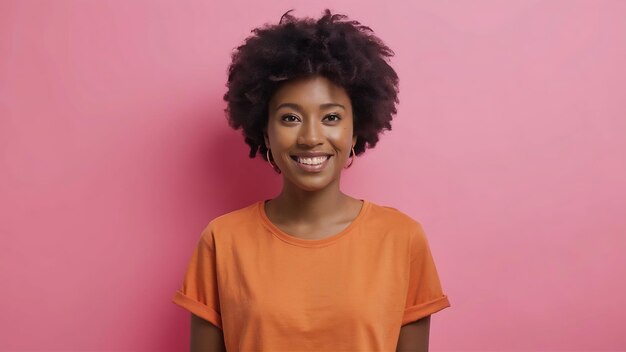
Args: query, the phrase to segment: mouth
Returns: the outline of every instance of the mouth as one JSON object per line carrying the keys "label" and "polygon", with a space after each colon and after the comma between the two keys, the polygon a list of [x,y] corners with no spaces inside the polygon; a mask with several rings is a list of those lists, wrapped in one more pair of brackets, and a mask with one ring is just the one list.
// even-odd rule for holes
{"label": "mouth", "polygon": [[330,155],[314,157],[302,157],[291,155],[291,159],[293,160],[295,165],[296,165],[302,170],[308,172],[320,172],[325,168],[332,156]]}

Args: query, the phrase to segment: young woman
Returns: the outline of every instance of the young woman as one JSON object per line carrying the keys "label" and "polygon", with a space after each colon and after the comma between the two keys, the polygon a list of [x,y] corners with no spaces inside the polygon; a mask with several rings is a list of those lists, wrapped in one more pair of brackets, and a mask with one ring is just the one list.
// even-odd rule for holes
{"label": "young woman", "polygon": [[260,201],[213,219],[203,231],[190,261],[182,286],[175,294],[173,302],[191,312],[191,350],[266,351],[428,351],[430,314],[450,306],[448,298],[443,292],[428,242],[420,223],[394,208],[351,197],[340,190],[340,176],[366,148],[374,148],[383,129],[388,130],[398,102],[398,77],[386,60],[394,54],[369,28],[326,9],[321,19],[297,18],[285,13],[278,24],[257,28],[234,53],[229,70],[226,113],[233,128],[242,129],[252,158],[259,153],[283,179],[282,191],[274,198]]}

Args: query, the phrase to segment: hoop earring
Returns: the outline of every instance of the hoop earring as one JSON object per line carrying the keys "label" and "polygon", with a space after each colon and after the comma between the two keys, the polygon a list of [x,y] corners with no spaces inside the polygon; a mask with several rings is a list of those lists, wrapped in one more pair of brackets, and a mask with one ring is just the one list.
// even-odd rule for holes
{"label": "hoop earring", "polygon": [[355,158],[355,154],[354,147],[352,147],[351,150],[351,159],[350,163],[346,166],[345,165],[344,169],[347,169],[351,167],[354,162]]}
{"label": "hoop earring", "polygon": [[278,168],[276,164],[271,162],[270,159],[270,150],[268,147],[266,154],[267,159],[269,164],[272,166],[273,170],[279,174],[281,174],[281,170]]}

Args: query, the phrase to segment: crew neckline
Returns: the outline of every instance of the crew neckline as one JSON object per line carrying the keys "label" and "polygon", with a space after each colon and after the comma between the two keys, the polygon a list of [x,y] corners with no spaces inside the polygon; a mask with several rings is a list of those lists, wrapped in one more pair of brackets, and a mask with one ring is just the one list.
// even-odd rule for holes
{"label": "crew neckline", "polygon": [[304,239],[296,237],[287,233],[270,221],[265,211],[265,203],[271,199],[265,199],[257,202],[257,210],[264,224],[270,231],[273,235],[284,241],[294,245],[305,247],[319,247],[331,244],[346,236],[356,226],[361,222],[370,206],[370,202],[364,199],[360,199],[363,203],[359,212],[349,225],[341,231],[337,233],[321,239]]}

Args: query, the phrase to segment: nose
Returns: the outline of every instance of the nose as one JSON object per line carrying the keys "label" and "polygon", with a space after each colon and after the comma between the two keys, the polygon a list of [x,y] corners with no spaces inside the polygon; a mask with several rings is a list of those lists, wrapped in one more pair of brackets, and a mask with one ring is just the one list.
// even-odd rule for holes
{"label": "nose", "polygon": [[323,130],[320,122],[317,121],[317,119],[307,119],[307,121],[301,125],[300,131],[299,131],[297,143],[300,145],[312,147],[323,143]]}

